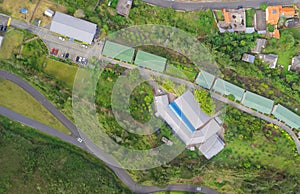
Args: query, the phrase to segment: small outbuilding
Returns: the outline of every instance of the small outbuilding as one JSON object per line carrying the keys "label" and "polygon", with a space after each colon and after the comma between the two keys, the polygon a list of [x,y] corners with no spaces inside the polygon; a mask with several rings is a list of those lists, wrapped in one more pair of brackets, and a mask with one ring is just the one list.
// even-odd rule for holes
{"label": "small outbuilding", "polygon": [[49,9],[46,9],[44,13],[44,15],[49,17],[53,17],[55,12]]}
{"label": "small outbuilding", "polygon": [[278,55],[272,54],[261,54],[260,53],[259,58],[263,60],[262,61],[269,64],[269,67],[273,69],[276,68],[277,63],[278,59]]}
{"label": "small outbuilding", "polygon": [[129,16],[129,12],[132,6],[133,0],[118,0],[117,6],[116,9],[117,14],[127,17]]}
{"label": "small outbuilding", "polygon": [[244,53],[242,57],[242,61],[244,61],[250,63],[254,63],[255,59],[255,56],[253,55],[249,55],[251,54]]}
{"label": "small outbuilding", "polygon": [[27,12],[29,11],[25,8],[20,8],[20,13],[25,14],[29,13]]}

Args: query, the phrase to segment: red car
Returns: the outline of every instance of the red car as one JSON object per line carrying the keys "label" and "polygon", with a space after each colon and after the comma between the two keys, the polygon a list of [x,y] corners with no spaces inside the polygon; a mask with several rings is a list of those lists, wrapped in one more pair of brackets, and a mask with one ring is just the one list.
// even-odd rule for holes
{"label": "red car", "polygon": [[53,47],[50,52],[50,54],[54,54],[55,49]]}
{"label": "red car", "polygon": [[59,49],[54,50],[54,53],[52,54],[57,55],[59,50]]}

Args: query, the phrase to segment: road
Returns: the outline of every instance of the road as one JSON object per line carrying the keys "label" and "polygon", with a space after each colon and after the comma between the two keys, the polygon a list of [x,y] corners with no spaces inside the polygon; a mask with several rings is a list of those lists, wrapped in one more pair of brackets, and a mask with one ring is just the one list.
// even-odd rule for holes
{"label": "road", "polygon": [[189,2],[167,0],[141,0],[146,3],[158,6],[167,8],[171,8],[175,10],[189,11],[193,11],[203,9],[212,9],[233,8],[237,8],[238,6],[242,6],[245,8],[249,7],[250,8],[258,8],[262,3],[266,3],[269,5],[290,5],[295,3],[299,3],[299,0],[268,0],[270,1],[262,0],[248,0],[240,1],[242,0],[221,1],[216,0],[216,1],[196,2]]}
{"label": "road", "polygon": [[[22,88],[31,95],[38,101],[48,110],[72,132],[72,136],[70,136],[50,127],[33,120],[10,110],[4,107],[0,106],[0,114],[25,125],[36,129],[42,132],[56,137],[62,140],[84,149],[84,150],[93,154],[101,160],[105,162],[107,165],[127,187],[133,191],[137,193],[148,193],[160,191],[177,191],[197,192],[197,186],[189,185],[169,185],[165,188],[161,188],[153,186],[145,186],[137,184],[124,169],[120,168],[118,163],[108,154],[103,151],[89,140],[79,129],[58,110],[40,93],[37,90],[24,80],[17,76],[11,73],[1,70],[0,71],[0,78],[2,78],[13,82]],[[202,191],[201,192],[205,193],[214,194],[219,192],[213,190],[209,188],[202,187]],[[85,141],[81,143],[77,142],[77,137],[81,137]]]}

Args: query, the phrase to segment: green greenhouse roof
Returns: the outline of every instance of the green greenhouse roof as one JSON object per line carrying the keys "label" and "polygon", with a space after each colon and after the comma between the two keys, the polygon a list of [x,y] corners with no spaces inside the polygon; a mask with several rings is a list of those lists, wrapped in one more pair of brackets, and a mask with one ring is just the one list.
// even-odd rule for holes
{"label": "green greenhouse roof", "polygon": [[139,50],[136,56],[135,61],[134,63],[139,66],[141,66],[158,72],[162,72],[165,70],[166,64],[167,59],[159,56],[155,55],[142,51]]}
{"label": "green greenhouse roof", "polygon": [[215,78],[215,76],[207,72],[203,71],[201,71],[198,75],[196,79],[196,83],[202,87],[205,88],[209,89],[211,88]]}
{"label": "green greenhouse roof", "polygon": [[108,41],[106,41],[104,47],[102,51],[102,55],[115,59],[117,59],[125,62],[129,62],[131,63],[133,59],[135,49],[130,47],[125,46],[120,44]]}
{"label": "green greenhouse roof", "polygon": [[247,90],[245,98],[242,103],[243,104],[248,107],[256,110],[263,113],[270,114],[273,108],[274,102],[274,101],[264,97],[248,91]]}
{"label": "green greenhouse roof", "polygon": [[300,116],[291,111],[283,106],[279,104],[278,106],[277,104],[275,111],[273,113],[274,116],[278,119],[285,122],[285,123],[291,127],[296,129],[300,128]]}
{"label": "green greenhouse roof", "polygon": [[231,94],[232,95],[235,97],[235,100],[241,101],[245,91],[244,89],[237,86],[221,79],[219,78],[218,78],[215,83],[213,87],[213,90],[223,95],[227,95],[227,96]]}

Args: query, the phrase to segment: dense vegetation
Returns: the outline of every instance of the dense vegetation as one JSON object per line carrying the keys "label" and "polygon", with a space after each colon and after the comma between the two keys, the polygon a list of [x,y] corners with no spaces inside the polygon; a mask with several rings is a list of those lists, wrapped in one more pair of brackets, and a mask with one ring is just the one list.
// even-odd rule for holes
{"label": "dense vegetation", "polygon": [[34,130],[0,116],[0,153],[1,157],[0,164],[1,175],[0,178],[0,193],[131,193],[131,191],[125,187],[105,164],[89,154],[81,150],[76,147],[63,142],[57,139],[40,133]]}
{"label": "dense vegetation", "polygon": [[201,185],[216,189],[218,191],[228,193],[294,193],[300,189],[300,173],[296,170],[300,165],[300,159],[297,153],[293,142],[287,133],[277,127],[260,120],[231,107],[227,107],[227,111],[225,117],[224,116],[226,148],[211,160],[206,160],[204,156],[200,156],[195,152],[188,151],[183,153],[171,162],[161,167],[145,171],[131,171],[134,177],[141,183],[163,185],[169,183],[189,183]]}

